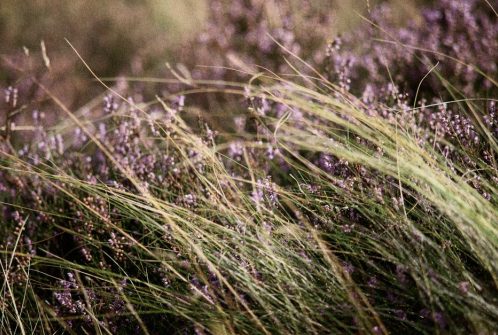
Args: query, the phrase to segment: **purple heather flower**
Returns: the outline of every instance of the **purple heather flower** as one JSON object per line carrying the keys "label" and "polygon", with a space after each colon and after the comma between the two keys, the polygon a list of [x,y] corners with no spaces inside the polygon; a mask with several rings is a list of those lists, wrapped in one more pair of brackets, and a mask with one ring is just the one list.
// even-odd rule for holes
{"label": "purple heather flower", "polygon": [[470,287],[470,283],[467,281],[463,281],[459,283],[458,286],[459,289],[462,294],[467,294],[469,291]]}

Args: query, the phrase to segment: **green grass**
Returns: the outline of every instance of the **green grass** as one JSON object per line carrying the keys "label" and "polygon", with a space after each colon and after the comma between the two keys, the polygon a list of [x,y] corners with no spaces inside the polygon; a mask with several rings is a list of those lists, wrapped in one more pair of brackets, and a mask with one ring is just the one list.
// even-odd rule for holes
{"label": "green grass", "polygon": [[[277,102],[303,114],[302,120],[286,114],[279,118],[256,116],[257,123],[271,135],[245,134],[243,160],[234,161],[227,157],[224,144],[206,141],[177,116],[171,125],[156,121],[159,137],[144,132],[139,136],[144,153],[155,155],[167,151],[176,157],[176,167],[184,172],[176,184],[145,184],[135,173],[114,158],[111,148],[91,134],[88,151],[99,149],[107,156],[113,175],[128,186],[122,190],[99,181],[93,183],[51,161],[36,166],[20,158],[6,147],[1,152],[1,170],[25,180],[32,180],[53,190],[41,209],[55,218],[53,227],[44,227],[47,241],[55,233],[73,236],[109,262],[103,267],[94,262],[83,263],[42,249],[33,257],[18,249],[21,233],[13,245],[2,247],[1,328],[4,334],[52,333],[56,332],[110,334],[112,315],[103,315],[89,299],[90,291],[99,295],[103,301],[120,297],[125,306],[119,316],[134,319],[140,333],[179,332],[185,328],[215,334],[385,333],[389,332],[436,333],[490,332],[497,327],[498,243],[497,208],[496,168],[478,160],[476,173],[492,199],[487,201],[466,181],[463,167],[450,168],[447,160],[428,142],[421,144],[419,134],[395,120],[367,116],[360,101],[342,92],[327,81],[301,76],[291,82],[268,73],[256,76],[249,87],[252,95]],[[76,285],[71,294],[79,297],[92,328],[69,328],[68,323],[73,317],[58,317],[53,305],[54,280],[69,272],[74,273]],[[358,178],[352,187],[341,187],[336,177],[316,166],[315,159],[321,152],[345,161]],[[250,196],[258,187],[257,180],[271,174],[278,200],[275,205],[255,205]],[[121,238],[122,255],[102,235],[88,236],[79,229],[84,221],[90,221],[97,231],[112,231]],[[261,158],[264,151],[261,138],[278,148],[289,169],[285,171]],[[431,318],[440,312],[445,314],[446,328],[439,328],[431,322],[418,322],[418,310],[426,308]],[[351,208],[363,218],[349,234],[342,228],[349,220],[340,213]],[[111,219],[85,201],[86,196],[100,199],[104,206],[114,210]],[[9,276],[14,264],[20,264],[26,279],[19,287]],[[180,204],[175,199],[189,193],[195,194],[198,204],[194,208]],[[243,88],[233,84],[224,94],[244,95]],[[135,106],[144,122],[151,106]],[[59,103],[75,124],[84,128],[85,124]],[[29,213],[31,204],[16,198],[15,206],[22,206]],[[394,311],[400,308],[407,310],[408,318],[403,320]],[[128,109],[121,109],[114,118],[128,118]],[[468,293],[462,293],[459,285],[467,281],[470,286]],[[156,280],[159,272],[168,280],[167,286]],[[200,90],[217,89],[212,85],[198,83]],[[496,149],[495,138],[489,137],[489,147]],[[385,187],[386,193],[376,196],[377,187]],[[200,154],[193,159],[189,152],[193,147]],[[51,247],[41,238],[36,243],[43,247]],[[347,271],[345,263],[355,266],[354,273]],[[76,209],[83,214],[80,218],[71,217]],[[389,300],[389,294],[396,295],[397,304]],[[314,185],[319,191],[310,191],[306,185]],[[471,109],[473,101],[464,102]],[[369,285],[373,276],[377,284]],[[406,276],[406,285],[399,279]],[[58,209],[71,208],[67,213]]]}

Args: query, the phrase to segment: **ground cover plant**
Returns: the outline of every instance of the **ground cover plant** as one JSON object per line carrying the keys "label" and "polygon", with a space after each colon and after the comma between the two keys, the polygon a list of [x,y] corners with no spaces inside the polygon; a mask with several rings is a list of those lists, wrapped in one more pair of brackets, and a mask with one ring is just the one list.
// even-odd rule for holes
{"label": "ground cover plant", "polygon": [[[498,17],[495,3],[477,0],[424,2],[416,16],[397,22],[394,4],[367,2],[367,14],[354,29],[330,37],[327,6],[309,2],[239,1],[213,1],[208,9],[207,22],[186,65],[169,65],[170,77],[103,78],[68,40],[75,58],[105,94],[74,110],[44,78],[47,54],[21,56],[42,65],[26,68],[10,61],[5,63],[16,79],[5,86],[1,108],[3,123],[0,145],[0,286],[1,334],[387,334],[494,334],[498,328],[498,169],[497,165]],[[296,4],[315,22],[293,16]],[[193,67],[209,58],[213,67]],[[65,116],[60,122],[54,122],[50,112]],[[304,26],[313,31],[309,36],[295,28]],[[272,13],[269,2],[279,8]]]}

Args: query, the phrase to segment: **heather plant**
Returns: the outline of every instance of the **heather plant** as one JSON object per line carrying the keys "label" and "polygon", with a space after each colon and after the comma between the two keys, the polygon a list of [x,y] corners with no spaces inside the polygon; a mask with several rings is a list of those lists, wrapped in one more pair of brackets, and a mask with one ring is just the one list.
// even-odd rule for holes
{"label": "heather plant", "polygon": [[[181,104],[173,108],[162,100],[145,108],[115,96],[108,96],[102,104],[107,116],[103,120],[85,124],[70,114],[77,127],[70,143],[40,127],[36,146],[17,152],[6,146],[2,151],[2,181],[6,238],[3,248],[4,330],[23,327],[25,332],[40,329],[65,329],[69,332],[156,332],[183,328],[187,331],[249,333],[349,332],[383,333],[407,330],[426,332],[437,329],[443,332],[493,330],[496,317],[496,235],[496,175],[491,164],[478,159],[479,168],[471,170],[458,160],[449,161],[434,145],[446,142],[425,126],[423,121],[403,125],[396,117],[381,118],[367,114],[370,107],[325,81],[331,94],[325,94],[276,78],[276,83],[233,88],[233,92],[245,97],[255,114],[256,139],[249,134],[237,141],[237,149],[217,142],[214,132],[205,125],[200,135],[191,131],[178,115]],[[491,151],[496,143],[482,135]],[[457,149],[472,155],[472,150],[464,145]],[[38,123],[41,117],[34,112],[33,119]]]}
{"label": "heather plant", "polygon": [[209,58],[209,63],[203,63],[199,65],[208,65],[212,67],[209,73],[210,79],[216,78],[226,80],[239,77],[236,73],[229,68],[253,72],[257,66],[262,66],[277,72],[288,71],[289,67],[282,60],[286,53],[275,41],[276,40],[290,50],[310,60],[323,58],[321,50],[332,25],[331,5],[325,1],[285,1],[281,2],[249,1],[241,0],[233,1],[218,0],[210,2],[206,27],[198,38],[198,48],[195,52],[194,62],[204,61]]}
{"label": "heather plant", "polygon": [[[177,93],[162,92],[149,102],[145,93],[130,86],[109,86],[94,75],[107,90],[105,97],[75,113],[37,77],[26,76],[3,92],[2,108],[7,116],[0,143],[1,271],[0,327],[4,333],[147,334],[182,333],[210,334],[391,333],[493,333],[497,327],[498,311],[498,258],[497,125],[495,85],[492,79],[481,91],[479,83],[493,78],[493,67],[469,76],[452,68],[459,62],[443,65],[451,70],[435,70],[426,78],[428,87],[410,85],[411,76],[393,71],[383,82],[381,65],[363,78],[356,77],[361,70],[339,60],[349,39],[336,40],[328,55],[336,65],[333,71],[313,67],[296,49],[276,38],[270,48],[290,60],[279,70],[294,71],[292,77],[265,70],[240,83],[220,79],[241,77],[223,70],[211,80],[186,77],[186,71],[175,72]],[[208,112],[193,119],[200,102],[213,96],[237,103],[240,113],[225,117],[238,132],[227,132],[228,127],[215,128],[208,121]],[[50,101],[68,119],[53,125],[45,111],[31,110],[29,126],[12,124],[16,115],[31,106],[32,92]],[[256,60],[270,68],[279,65],[276,54],[271,53]],[[416,68],[424,54],[410,53],[410,63]],[[390,65],[408,71],[394,55]],[[233,15],[260,15],[242,8]],[[31,131],[30,140],[20,138],[21,131]],[[461,7],[449,7],[443,11],[462,13]],[[448,99],[459,90],[467,96]],[[375,58],[358,52],[358,59]],[[144,82],[167,81],[147,78]]]}
{"label": "heather plant", "polygon": [[[442,0],[421,9],[421,14],[400,25],[395,22],[396,13],[390,4],[386,3],[374,8],[366,19],[364,26],[358,28],[351,33],[335,39],[327,49],[327,67],[332,78],[341,82],[344,87],[357,93],[372,97],[391,93],[390,85],[398,86],[398,91],[408,93],[414,98],[418,89],[420,95],[425,95],[427,99],[437,98],[450,99],[455,97],[476,96],[489,97],[496,93],[496,77],[498,65],[495,55],[498,51],[498,20],[496,15],[484,1],[460,1]],[[355,44],[358,34],[371,43]],[[440,74],[439,79],[437,75],[426,76],[431,71]]]}
{"label": "heather plant", "polygon": [[[497,64],[495,55],[498,51],[497,15],[487,2],[474,0],[470,1],[439,1],[419,6],[421,10],[400,23],[400,9],[395,2],[384,2],[376,6],[367,5],[363,23],[348,30],[338,28],[337,6],[329,3],[315,2],[279,2],[272,4],[256,1],[233,1],[227,4],[223,1],[210,2],[207,26],[199,37],[199,47],[196,51],[195,65],[208,58],[213,69],[208,76],[225,79],[233,79],[235,72],[229,68],[253,72],[258,65],[279,73],[288,72],[292,70],[283,60],[291,51],[319,70],[329,79],[358,96],[363,96],[368,99],[379,99],[389,104],[393,95],[410,94],[410,103],[422,97],[431,102],[434,98],[446,100],[466,97],[489,97],[495,95]],[[306,67],[301,67],[300,71],[309,74]],[[362,43],[358,43],[358,36],[362,36]],[[295,15],[297,6],[301,15]]]}
{"label": "heather plant", "polygon": [[[470,96],[474,98],[490,98],[496,94],[496,79],[497,64],[494,55],[498,52],[497,37],[497,17],[489,3],[478,1],[451,1],[423,2],[417,5],[421,8],[407,17],[395,1],[382,2],[378,6],[366,1],[361,24],[357,23],[348,29],[339,28],[341,19],[338,15],[344,15],[336,4],[317,2],[281,2],[271,3],[254,1],[210,2],[206,28],[200,35],[192,65],[209,65],[199,67],[192,71],[193,78],[237,80],[261,67],[282,74],[292,75],[295,66],[302,73],[313,76],[308,67],[284,61],[291,53],[305,60],[320,72],[323,76],[367,102],[374,100],[399,109],[438,104],[444,101],[463,99]],[[459,115],[464,120],[473,115]],[[235,103],[228,110],[238,109]],[[414,5],[408,2],[404,7]],[[218,101],[227,97],[217,97]],[[296,7],[300,14],[296,16]]]}

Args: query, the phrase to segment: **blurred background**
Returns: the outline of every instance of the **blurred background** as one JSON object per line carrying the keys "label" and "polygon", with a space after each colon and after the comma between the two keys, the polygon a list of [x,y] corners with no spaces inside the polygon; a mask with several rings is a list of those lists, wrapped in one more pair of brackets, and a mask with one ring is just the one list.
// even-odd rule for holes
{"label": "blurred background", "polygon": [[[41,41],[45,43],[47,56],[50,60],[50,73],[46,73],[45,80],[52,82],[50,86],[64,96],[64,100],[72,105],[82,103],[95,92],[83,92],[88,86],[88,72],[84,70],[73,51],[64,39],[67,38],[84,58],[100,76],[112,76],[124,73],[131,75],[153,70],[161,63],[177,55],[181,44],[194,39],[206,18],[207,10],[203,0],[78,0],[74,1],[58,0],[32,0],[28,1],[2,0],[0,8],[0,51],[3,63],[0,80],[3,85],[12,84],[20,78],[20,71],[36,72],[36,67],[40,65]],[[28,50],[31,59],[28,63],[26,55]]]}
{"label": "blurred background", "polygon": [[[0,6],[0,88],[11,86],[18,88],[20,101],[26,109],[53,110],[50,100],[33,85],[33,78],[43,83],[73,111],[100,97],[105,89],[94,80],[65,40],[69,40],[97,74],[102,77],[129,76],[144,76],[165,77],[170,75],[164,63],[184,64],[194,77],[231,80],[242,79],[222,67],[253,70],[256,63],[276,71],[285,71],[283,57],[287,54],[269,36],[274,38],[285,47],[311,62],[320,63],[325,56],[327,44],[337,36],[367,22],[360,15],[368,16],[371,9],[382,2],[388,2],[394,9],[396,19],[401,21],[417,16],[417,6],[424,1],[406,0],[376,1],[372,0],[149,0],[34,0],[27,1],[2,0]],[[152,87],[150,92],[169,91],[172,87]],[[22,114],[16,117],[22,124]],[[201,65],[213,66],[209,70]]]}

